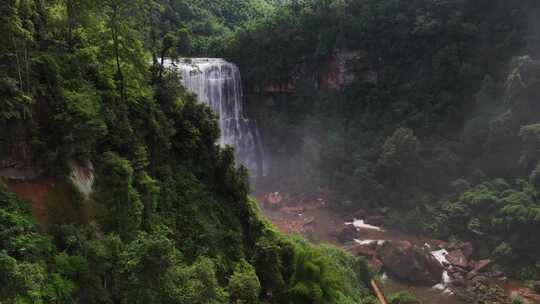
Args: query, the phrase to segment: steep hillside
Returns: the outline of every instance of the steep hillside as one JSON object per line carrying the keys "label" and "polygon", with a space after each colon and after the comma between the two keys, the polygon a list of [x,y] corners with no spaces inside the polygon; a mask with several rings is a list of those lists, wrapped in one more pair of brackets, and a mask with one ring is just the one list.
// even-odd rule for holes
{"label": "steep hillside", "polygon": [[[236,166],[232,148],[221,148],[216,143],[220,132],[215,114],[181,86],[178,74],[164,67],[160,57],[171,56],[182,46],[182,36],[165,30],[167,5],[177,2],[131,1],[55,1],[9,0],[0,3],[1,31],[6,39],[0,46],[0,228],[0,300],[8,303],[373,303],[367,284],[370,275],[365,262],[333,248],[315,246],[303,241],[284,237],[260,217],[256,203],[249,198],[249,186],[246,169]],[[236,11],[222,2],[207,9],[218,16],[220,9]],[[223,22],[241,22],[226,19],[230,11],[223,11]]]}

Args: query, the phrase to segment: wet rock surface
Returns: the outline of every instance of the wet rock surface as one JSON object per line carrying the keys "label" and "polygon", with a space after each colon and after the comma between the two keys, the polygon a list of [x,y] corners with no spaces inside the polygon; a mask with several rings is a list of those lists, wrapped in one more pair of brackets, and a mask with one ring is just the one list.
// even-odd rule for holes
{"label": "wet rock surface", "polygon": [[348,243],[352,242],[356,239],[357,233],[357,229],[352,225],[345,225],[339,233],[337,237],[340,242],[344,243]]}
{"label": "wet rock surface", "polygon": [[376,256],[377,244],[376,242],[373,242],[369,244],[362,244],[356,245],[350,248],[349,250],[353,255],[366,257],[366,258],[370,259]]}
{"label": "wet rock surface", "polygon": [[449,244],[448,243],[447,250],[451,252],[456,250],[460,250],[462,254],[463,254],[465,258],[470,259],[475,251],[471,242],[454,242]]}
{"label": "wet rock surface", "polygon": [[[361,210],[341,215],[326,208],[325,196],[316,195],[312,197],[303,195],[296,197],[283,193],[281,207],[276,209],[267,204],[263,204],[265,213],[279,229],[286,233],[299,233],[316,242],[326,242],[341,246],[354,255],[365,258],[375,272],[389,274],[388,289],[392,292],[407,289],[418,295],[422,303],[437,304],[476,303],[510,303],[510,295],[523,297],[525,303],[540,303],[535,288],[524,288],[522,283],[507,280],[505,276],[491,260],[475,260],[475,251],[472,242],[447,242],[413,235],[381,227],[380,222],[368,221],[368,217],[375,217],[384,221],[383,210]],[[415,252],[418,250],[430,258],[435,256],[438,263],[436,279],[432,279],[429,283],[420,284],[409,279],[407,271],[426,272],[415,258],[414,254],[403,254],[409,251]],[[412,250],[394,250],[394,254],[385,254],[384,249],[390,245],[395,247],[416,248]],[[404,275],[399,276],[392,272],[392,266],[396,267],[395,271],[403,269]],[[407,244],[402,247],[395,244]],[[263,195],[259,201],[264,202]]]}
{"label": "wet rock surface", "polygon": [[473,303],[508,303],[509,298],[504,290],[498,283],[506,280],[503,273],[492,269],[493,263],[491,260],[487,259],[476,261],[471,259],[474,251],[473,245],[469,242],[463,243],[452,243],[447,246],[448,253],[444,256],[448,262],[445,266],[445,270],[447,271],[450,281],[448,288],[464,302]]}
{"label": "wet rock surface", "polygon": [[456,267],[465,268],[463,269],[469,268],[469,263],[462,250],[458,249],[448,253],[446,257],[448,261],[449,264]]}
{"label": "wet rock surface", "polygon": [[475,266],[474,267],[473,271],[477,273],[479,272],[483,272],[488,270],[492,264],[492,261],[488,259],[484,259],[476,262],[474,262],[471,264]]}
{"label": "wet rock surface", "polygon": [[383,226],[385,221],[385,217],[381,215],[375,215],[371,216],[368,216],[365,220],[366,223],[370,225],[377,226]]}
{"label": "wet rock surface", "polygon": [[394,277],[404,281],[419,285],[432,286],[441,282],[443,271],[443,266],[433,257],[429,251],[414,245],[407,241],[394,241],[387,242],[378,249],[378,256],[382,261],[385,270]]}

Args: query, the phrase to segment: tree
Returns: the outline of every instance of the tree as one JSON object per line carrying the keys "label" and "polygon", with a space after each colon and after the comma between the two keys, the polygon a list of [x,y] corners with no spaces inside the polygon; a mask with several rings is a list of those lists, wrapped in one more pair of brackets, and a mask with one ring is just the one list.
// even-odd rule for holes
{"label": "tree", "polygon": [[32,116],[32,110],[33,100],[27,95],[22,92],[17,85],[16,80],[10,77],[2,77],[0,80],[0,123],[3,127],[3,131],[0,132],[0,138],[8,138],[8,144],[10,143],[9,138],[18,133],[13,128],[17,126],[21,127],[22,126],[30,121]]}
{"label": "tree", "polygon": [[0,182],[0,229],[2,233],[0,244],[0,291],[0,298],[10,303],[48,303],[52,302],[64,304],[70,303],[76,289],[76,285],[69,269],[74,267],[68,263],[55,263],[63,257],[70,259],[67,255],[58,255],[49,237],[40,231],[26,204],[16,199],[14,194],[8,192],[5,185]]}
{"label": "tree", "polygon": [[[111,30],[102,33],[104,36],[101,42],[105,50],[112,55],[115,71],[113,75],[118,96],[122,102],[126,102],[128,89],[133,89],[133,86],[142,85],[142,83],[137,83],[140,77],[137,73],[144,73],[143,68],[146,64],[144,63],[146,56],[143,42],[149,30],[146,14],[150,9],[153,0],[102,0],[101,5],[101,11],[106,17],[107,28]],[[133,78],[128,81],[127,76]]]}
{"label": "tree", "polygon": [[0,30],[7,38],[7,43],[3,43],[0,47],[0,53],[4,62],[10,67],[14,67],[18,83],[19,89],[27,94],[30,94],[30,61],[29,48],[33,46],[34,42],[33,36],[34,32],[34,25],[31,21],[36,14],[37,14],[34,1],[24,0],[20,1],[14,0],[3,1],[0,5]]}
{"label": "tree", "polygon": [[385,142],[382,148],[382,151],[378,163],[384,167],[394,169],[407,168],[416,165],[419,159],[418,151],[419,149],[419,142],[413,131],[411,129],[403,128],[398,128]]}
{"label": "tree", "polygon": [[521,155],[520,162],[527,170],[534,166],[537,161],[540,160],[540,124],[533,124],[521,127],[519,134],[522,140],[523,144],[523,149]]}
{"label": "tree", "polygon": [[379,177],[393,192],[405,190],[404,192],[409,192],[413,190],[409,185],[411,185],[418,181],[418,173],[420,172],[419,141],[411,129],[399,128],[384,142],[379,158],[377,162]]}
{"label": "tree", "polygon": [[128,239],[134,236],[142,222],[143,205],[140,200],[140,196],[132,184],[133,178],[133,170],[129,161],[112,152],[107,152],[103,154],[100,164],[98,176],[99,183],[96,195],[96,199],[102,207],[102,218],[104,226],[107,231],[117,231],[123,239]]}
{"label": "tree", "polygon": [[315,304],[330,303],[338,302],[343,296],[343,281],[341,281],[340,274],[337,270],[327,258],[314,249],[307,246],[303,247],[297,246],[295,250],[294,262],[292,266],[292,275],[289,284],[288,292],[291,298],[294,303],[305,304],[311,303]]}
{"label": "tree", "polygon": [[261,285],[254,269],[251,265],[244,260],[241,260],[237,265],[233,274],[229,279],[228,290],[231,302],[237,304],[255,304],[259,303],[259,296],[261,289]]}
{"label": "tree", "polygon": [[536,166],[529,176],[529,180],[530,182],[534,187],[537,191],[540,191],[540,162],[538,162]]}

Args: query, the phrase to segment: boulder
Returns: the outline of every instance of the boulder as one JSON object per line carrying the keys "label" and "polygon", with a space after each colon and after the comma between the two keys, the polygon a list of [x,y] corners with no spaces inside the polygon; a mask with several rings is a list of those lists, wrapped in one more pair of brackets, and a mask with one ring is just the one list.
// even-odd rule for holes
{"label": "boulder", "polygon": [[452,274],[459,273],[463,274],[464,272],[465,271],[461,268],[455,267],[456,266],[451,266],[447,268],[448,273],[452,275]]}
{"label": "boulder", "polygon": [[461,251],[465,257],[465,258],[470,259],[473,254],[474,248],[473,250],[473,246],[471,242],[450,242],[452,243],[448,244],[447,249],[449,251],[461,250]]}
{"label": "boulder", "polygon": [[359,245],[353,246],[350,250],[351,253],[356,256],[363,256],[369,258],[373,258],[376,254],[376,247],[371,244],[361,244]]}
{"label": "boulder", "polygon": [[469,266],[469,262],[465,256],[461,249],[457,249],[448,253],[446,256],[446,258],[451,265],[456,266],[462,268],[468,268]]}
{"label": "boulder", "polygon": [[388,273],[397,279],[418,285],[432,286],[442,281],[443,266],[432,256],[430,252],[412,244],[406,241],[392,241],[384,244],[378,251],[378,255]]}
{"label": "boulder", "polygon": [[489,272],[485,273],[486,276],[490,278],[499,278],[504,276],[504,274],[500,271],[492,271],[494,272]]}
{"label": "boulder", "polygon": [[383,216],[370,216],[365,219],[365,223],[370,224],[368,225],[378,226],[382,226],[384,225],[385,217]]}
{"label": "boulder", "polygon": [[470,259],[472,256],[474,251],[473,246],[471,242],[466,242],[461,244],[460,249],[466,259]]}
{"label": "boulder", "polygon": [[375,257],[373,257],[369,262],[369,264],[377,274],[378,273],[382,270],[383,264],[380,260]]}
{"label": "boulder", "polygon": [[470,272],[466,274],[466,278],[467,280],[471,280],[479,274],[475,271],[474,270],[470,271]]}
{"label": "boulder", "polygon": [[361,209],[354,212],[353,217],[356,219],[362,219],[366,218],[367,212],[366,210],[362,209]]}
{"label": "boulder", "polygon": [[357,236],[357,232],[356,228],[352,225],[345,225],[337,237],[340,242],[344,243],[353,242]]}
{"label": "boulder", "polygon": [[492,264],[492,261],[488,259],[483,259],[485,260],[481,260],[475,263],[474,270],[474,271],[478,273],[483,272],[488,270]]}
{"label": "boulder", "polygon": [[342,217],[345,222],[350,223],[354,221],[355,219],[354,215],[350,214],[345,214],[347,215],[343,215],[343,217]]}
{"label": "boulder", "polygon": [[487,284],[489,280],[487,277],[481,275],[477,275],[472,279],[471,280],[470,284],[476,285]]}
{"label": "boulder", "polygon": [[452,281],[452,285],[453,285],[457,287],[462,287],[467,285],[467,282],[465,278],[462,274],[458,273],[455,273],[455,274],[451,276]]}

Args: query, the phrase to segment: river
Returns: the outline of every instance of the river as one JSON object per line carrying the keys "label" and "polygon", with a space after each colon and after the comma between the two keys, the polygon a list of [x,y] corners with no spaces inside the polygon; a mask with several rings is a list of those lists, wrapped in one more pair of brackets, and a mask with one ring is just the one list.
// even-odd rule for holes
{"label": "river", "polygon": [[[299,208],[299,207],[270,208],[262,204],[260,205],[265,216],[277,226],[282,232],[289,233],[298,233],[315,243],[329,243],[347,249],[347,246],[342,245],[337,238],[337,232],[345,223],[340,215],[328,208],[323,203],[318,205]],[[415,286],[394,280],[383,274],[381,278],[384,285],[383,288],[386,295],[400,291],[408,291],[415,294],[420,303],[431,304],[452,304],[463,303],[458,297],[446,291],[432,287]],[[420,246],[428,243],[432,248],[436,248],[438,241],[421,236],[414,235],[386,229],[371,229],[359,227],[357,241],[380,240],[404,240]]]}

